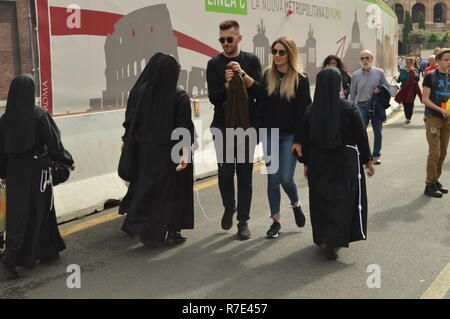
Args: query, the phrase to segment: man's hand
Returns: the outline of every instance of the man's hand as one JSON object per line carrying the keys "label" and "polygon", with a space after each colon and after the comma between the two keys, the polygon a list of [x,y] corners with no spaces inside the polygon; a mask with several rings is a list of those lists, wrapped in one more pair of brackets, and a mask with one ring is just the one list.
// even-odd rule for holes
{"label": "man's hand", "polygon": [[225,74],[226,87],[229,88],[229,83],[232,79],[234,76],[234,71],[230,69],[226,69]]}
{"label": "man's hand", "polygon": [[243,71],[239,63],[237,62],[230,62],[227,66],[227,68],[231,69],[234,72],[238,72],[240,75]]}
{"label": "man's hand", "polygon": [[307,180],[308,178],[308,166],[304,165],[304,176]]}
{"label": "man's hand", "polygon": [[302,149],[301,144],[297,143],[293,144],[292,148],[292,152],[293,152],[299,157],[300,157],[304,154],[302,154]]}
{"label": "man's hand", "polygon": [[74,171],[76,169],[76,165],[74,162],[71,166],[71,170]]}
{"label": "man's hand", "polygon": [[7,178],[3,178],[5,179],[0,179],[0,182],[5,185],[7,185]]}

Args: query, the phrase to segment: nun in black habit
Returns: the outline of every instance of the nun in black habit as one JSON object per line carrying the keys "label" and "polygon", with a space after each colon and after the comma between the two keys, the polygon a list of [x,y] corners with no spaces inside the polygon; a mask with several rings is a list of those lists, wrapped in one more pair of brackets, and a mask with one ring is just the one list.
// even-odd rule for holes
{"label": "nun in black habit", "polygon": [[[122,137],[123,142],[125,143],[126,139],[130,138],[132,124],[134,116],[138,109],[139,98],[143,95],[147,84],[151,77],[151,73],[154,72],[155,67],[155,63],[159,60],[160,57],[165,56],[161,53],[157,53],[153,55],[145,67],[140,76],[136,82],[131,90],[128,98],[126,111],[125,116],[125,120],[123,126],[125,129],[125,133]],[[121,201],[119,207],[119,214],[125,215],[130,207],[133,190],[135,183],[129,183],[127,193]],[[122,152],[123,150],[124,144],[122,144]]]}
{"label": "nun in black habit", "polygon": [[46,179],[44,172],[35,156],[42,154],[47,151],[51,159],[75,168],[74,162],[70,153],[65,150],[61,141],[60,132],[49,113],[35,105],[35,86],[34,79],[28,75],[19,75],[12,82],[9,90],[5,114],[0,119],[0,177],[7,186],[6,250],[0,264],[10,277],[17,277],[16,265],[32,269],[38,261],[42,263],[58,257],[60,252],[66,248],[65,244],[59,233],[53,199],[53,190],[51,186],[45,183]]}
{"label": "nun in black habit", "polygon": [[[189,94],[177,87],[180,66],[173,57],[160,53],[153,56],[144,70],[130,94],[124,126],[125,130],[124,141],[133,133],[138,142],[138,154],[137,158],[138,175],[137,180],[129,185],[129,189],[121,205],[120,211],[127,216],[121,229],[132,237],[139,234],[142,242],[147,245],[160,244],[165,242],[170,245],[184,242],[186,238],[181,235],[181,229],[194,229],[193,176],[193,165],[190,161],[190,147],[194,142],[196,136],[194,126],[191,117],[191,110]],[[177,153],[176,158],[172,158],[172,148],[181,140],[171,140],[172,132],[178,128],[185,128],[189,133],[189,139],[181,141],[185,144],[184,152]],[[137,132],[130,132],[134,120]],[[133,112],[137,112],[137,116],[133,116]]]}
{"label": "nun in black habit", "polygon": [[318,74],[317,78],[314,102],[309,106],[295,137],[295,143],[301,144],[302,156],[299,160],[305,164],[305,176],[308,180],[310,199],[310,211],[314,243],[320,246],[320,250],[327,258],[336,259],[338,249],[342,247],[348,247],[350,242],[367,239],[367,199],[366,184],[363,163],[368,170],[368,175],[373,176],[375,172],[371,159],[371,155],[367,134],[360,113],[354,104],[339,97],[342,82],[340,71],[334,67],[327,67]]}

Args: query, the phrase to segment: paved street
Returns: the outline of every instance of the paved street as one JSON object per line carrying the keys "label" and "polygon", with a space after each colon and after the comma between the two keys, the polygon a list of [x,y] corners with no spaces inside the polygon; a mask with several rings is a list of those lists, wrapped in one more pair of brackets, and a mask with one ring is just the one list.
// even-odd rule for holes
{"label": "paved street", "polygon": [[[296,227],[287,197],[283,195],[282,235],[277,239],[267,240],[265,234],[270,224],[268,203],[266,195],[266,176],[257,172],[254,176],[254,196],[250,225],[253,237],[245,243],[235,240],[235,225],[230,233],[220,229],[220,222],[223,210],[215,178],[198,182],[202,185],[199,194],[209,220],[205,218],[196,205],[196,230],[183,232],[189,239],[184,245],[170,248],[145,248],[138,239],[129,239],[120,229],[124,217],[114,218],[116,209],[62,226],[68,248],[55,264],[37,267],[31,272],[19,268],[22,277],[15,282],[0,278],[0,298],[258,298],[420,298],[427,290],[433,297],[439,289],[444,289],[443,297],[450,298],[448,291],[448,273],[443,272],[450,260],[450,206],[448,196],[441,199],[431,199],[423,195],[427,149],[423,119],[423,106],[416,106],[412,124],[402,128],[403,115],[395,112],[384,129],[383,161],[375,177],[368,179],[369,207],[368,240],[352,244],[350,248],[341,250],[339,260],[332,262],[323,259],[313,243],[310,223],[302,231]],[[68,276],[66,267],[76,263],[82,268],[80,289],[68,289],[66,283]],[[381,272],[381,287],[369,289],[366,283],[368,265],[379,265]],[[296,174],[305,211],[309,211],[307,185],[303,176],[303,169],[299,166]],[[447,159],[441,183],[450,186],[450,165]]]}

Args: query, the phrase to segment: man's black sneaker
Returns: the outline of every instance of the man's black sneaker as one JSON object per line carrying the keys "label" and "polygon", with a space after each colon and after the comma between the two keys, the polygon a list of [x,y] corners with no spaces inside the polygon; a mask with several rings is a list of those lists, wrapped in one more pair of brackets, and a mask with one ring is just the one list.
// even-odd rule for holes
{"label": "man's black sneaker", "polygon": [[293,207],[293,211],[294,213],[295,219],[297,226],[301,228],[305,226],[306,222],[306,217],[304,214],[301,206],[297,207]]}
{"label": "man's black sneaker", "polygon": [[267,232],[267,237],[270,238],[275,238],[279,237],[280,233],[281,225],[279,222],[275,221],[273,223]]}
{"label": "man's black sneaker", "polygon": [[246,222],[241,222],[237,224],[238,231],[237,235],[239,240],[246,240],[250,238],[251,234],[249,230],[248,225]]}
{"label": "man's black sneaker", "polygon": [[449,192],[447,188],[446,188],[438,181],[437,180],[436,185],[437,189],[442,193],[444,194],[448,194],[448,192]]}
{"label": "man's black sneaker", "polygon": [[166,244],[169,246],[170,246],[183,243],[188,239],[186,237],[182,236],[180,232],[169,232],[166,240]]}
{"label": "man's black sneaker", "polygon": [[10,266],[6,261],[4,256],[3,255],[1,259],[0,257],[0,267],[10,280],[11,279],[17,279],[19,276],[14,266]]}
{"label": "man's black sneaker", "polygon": [[227,230],[231,229],[233,224],[233,217],[236,212],[236,208],[228,209],[230,208],[225,208],[221,223],[222,229]]}
{"label": "man's black sneaker", "polygon": [[424,192],[425,195],[436,198],[442,198],[443,196],[444,195],[440,192],[439,191],[436,185],[427,185]]}

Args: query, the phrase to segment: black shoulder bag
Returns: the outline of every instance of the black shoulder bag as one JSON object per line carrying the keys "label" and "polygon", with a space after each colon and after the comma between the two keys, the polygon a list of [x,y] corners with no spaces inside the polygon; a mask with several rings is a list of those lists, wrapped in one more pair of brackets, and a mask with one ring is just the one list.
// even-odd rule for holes
{"label": "black shoulder bag", "polygon": [[57,161],[51,159],[50,155],[48,153],[46,146],[44,146],[45,152],[39,155],[35,155],[35,159],[39,161],[40,168],[45,171],[46,170],[50,170],[50,174],[52,179],[52,185],[55,186],[65,182],[69,179],[71,171],[71,167]]}
{"label": "black shoulder bag", "polygon": [[132,120],[129,133],[129,136],[125,138],[124,143],[123,149],[120,158],[118,168],[118,175],[124,180],[128,182],[135,182],[137,178],[138,172],[138,144],[135,138],[134,133],[135,128],[137,120],[137,116],[139,109],[139,104],[140,100],[139,98],[136,109],[133,112]]}

